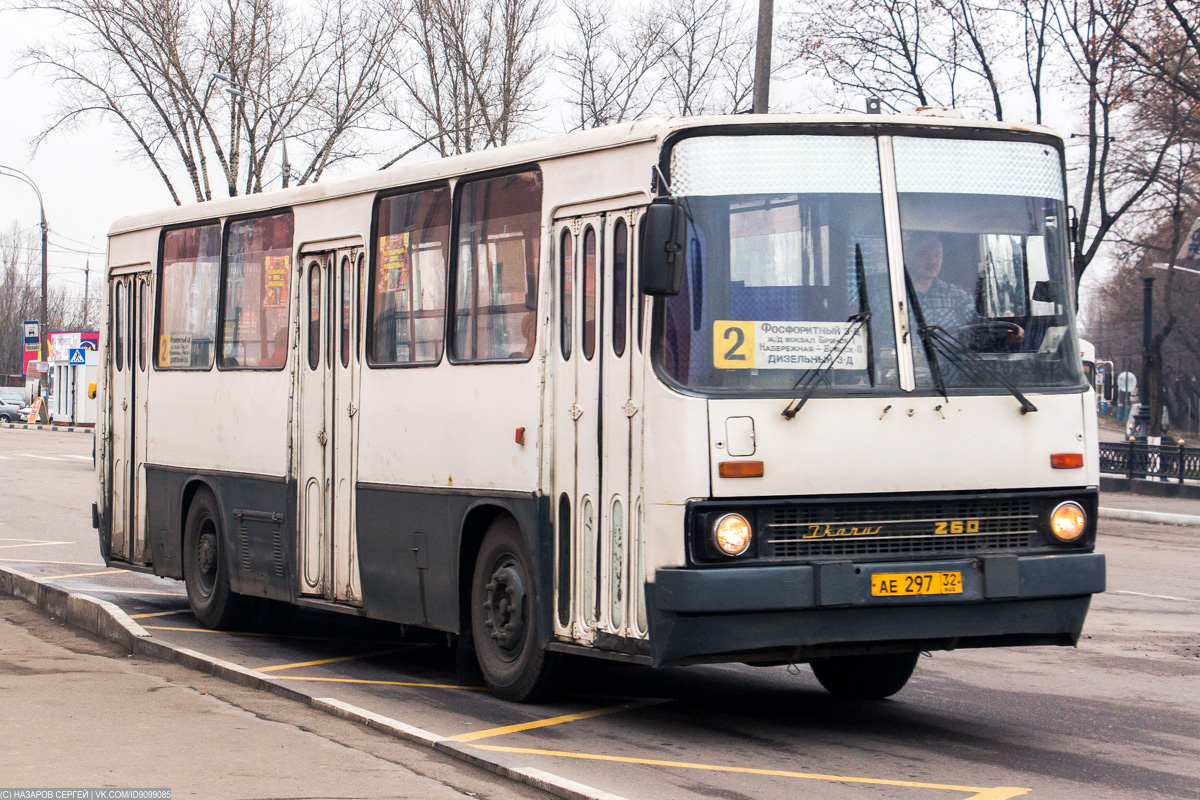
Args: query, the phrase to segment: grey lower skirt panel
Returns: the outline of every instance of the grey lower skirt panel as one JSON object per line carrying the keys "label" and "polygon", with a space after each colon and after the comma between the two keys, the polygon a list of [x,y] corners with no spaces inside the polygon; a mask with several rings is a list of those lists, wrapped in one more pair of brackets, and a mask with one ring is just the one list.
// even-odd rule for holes
{"label": "grey lower skirt panel", "polygon": [[474,551],[483,532],[498,513],[509,513],[519,524],[538,584],[538,599],[544,623],[544,638],[549,639],[552,591],[542,591],[539,587],[552,587],[553,542],[547,500],[535,493],[359,484],[357,491],[356,531],[358,559],[364,610],[372,618],[457,633],[461,631],[460,589],[470,585]]}
{"label": "grey lower skirt panel", "polygon": [[184,578],[182,548],[186,509],[195,491],[205,486],[216,498],[222,521],[223,551],[228,561],[231,589],[241,594],[290,601],[296,598],[296,541],[295,486],[284,478],[146,465],[146,504],[148,536],[151,545],[154,573],[163,577]]}

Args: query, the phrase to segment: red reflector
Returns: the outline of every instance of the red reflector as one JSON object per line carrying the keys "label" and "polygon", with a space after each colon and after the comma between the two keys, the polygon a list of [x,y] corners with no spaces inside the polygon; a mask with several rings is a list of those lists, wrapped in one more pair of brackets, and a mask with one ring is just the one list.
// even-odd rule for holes
{"label": "red reflector", "polygon": [[519,445],[524,445],[525,441],[525,426],[515,428],[515,442]]}
{"label": "red reflector", "polygon": [[722,478],[743,478],[762,477],[764,474],[764,466],[762,461],[735,461],[733,462],[719,462],[719,473]]}
{"label": "red reflector", "polygon": [[1079,453],[1057,453],[1051,455],[1051,464],[1053,469],[1069,469],[1082,468],[1084,464],[1083,454]]}

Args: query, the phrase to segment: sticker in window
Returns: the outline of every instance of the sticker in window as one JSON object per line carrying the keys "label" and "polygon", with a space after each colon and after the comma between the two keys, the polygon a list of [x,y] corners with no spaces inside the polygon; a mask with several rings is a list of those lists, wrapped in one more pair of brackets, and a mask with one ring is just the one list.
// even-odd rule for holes
{"label": "sticker in window", "polygon": [[713,325],[713,363],[717,369],[811,369],[820,366],[832,351],[841,350],[831,364],[834,370],[867,370],[868,362],[865,331],[860,327],[847,342],[850,331],[858,323],[849,322],[716,320]]}

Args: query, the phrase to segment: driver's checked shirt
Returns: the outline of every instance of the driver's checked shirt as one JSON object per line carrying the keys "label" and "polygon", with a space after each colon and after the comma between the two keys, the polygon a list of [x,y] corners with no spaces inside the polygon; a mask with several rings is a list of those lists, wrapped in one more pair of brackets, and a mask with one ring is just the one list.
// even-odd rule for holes
{"label": "driver's checked shirt", "polygon": [[[974,305],[974,300],[966,291],[954,284],[935,278],[929,290],[924,293],[917,293],[917,300],[927,325],[939,327],[952,334],[965,327],[979,321]],[[910,309],[911,326],[916,329],[915,313]]]}

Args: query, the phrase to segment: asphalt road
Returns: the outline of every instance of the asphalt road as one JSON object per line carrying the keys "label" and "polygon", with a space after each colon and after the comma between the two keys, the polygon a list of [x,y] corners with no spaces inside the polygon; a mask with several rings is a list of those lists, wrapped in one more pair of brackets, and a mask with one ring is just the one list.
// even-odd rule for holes
{"label": "asphalt road", "polygon": [[1100,549],[1108,555],[1109,592],[1096,597],[1079,648],[1027,648],[939,653],[923,660],[907,688],[887,702],[841,703],[825,694],[807,668],[755,668],[738,665],[657,670],[584,661],[569,663],[569,682],[555,702],[534,706],[509,705],[458,679],[450,650],[436,637],[404,637],[398,628],[334,614],[302,612],[284,636],[199,630],[189,616],[181,582],[102,568],[89,511],[94,494],[89,436],[0,428],[0,563],[116,603],[161,639],[247,666],[443,736],[457,737],[476,748],[520,755],[528,765],[634,800],[827,798],[1133,798],[1200,797],[1200,529],[1101,520]]}

